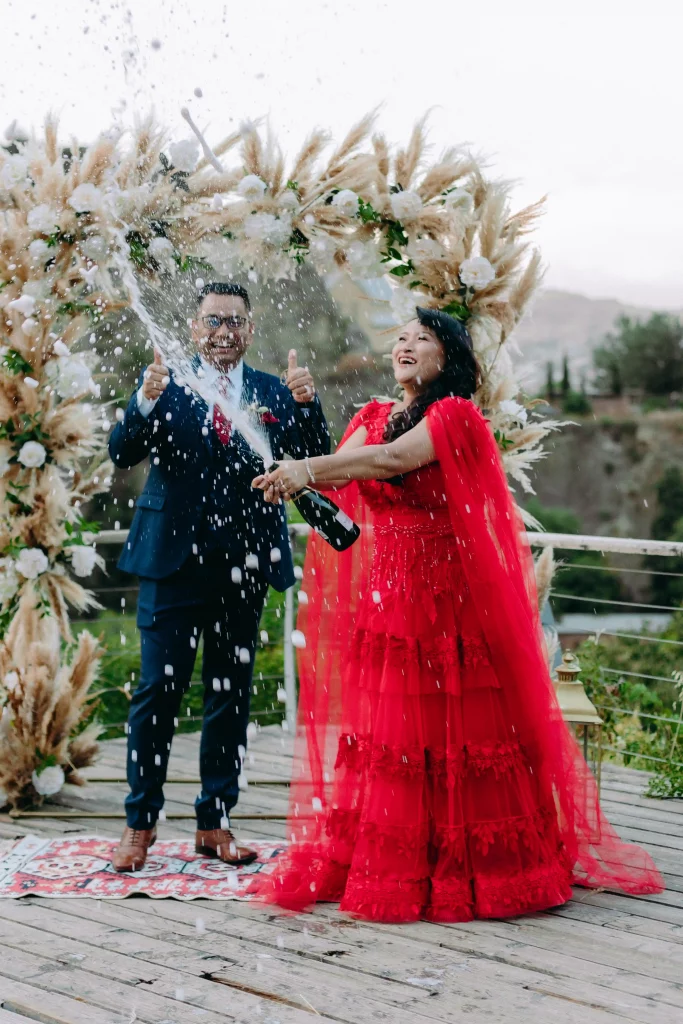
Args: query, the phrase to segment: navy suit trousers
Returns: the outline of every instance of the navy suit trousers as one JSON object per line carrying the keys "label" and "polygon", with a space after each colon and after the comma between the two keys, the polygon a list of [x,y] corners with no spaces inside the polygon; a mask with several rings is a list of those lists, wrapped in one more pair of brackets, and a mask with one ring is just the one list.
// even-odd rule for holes
{"label": "navy suit trousers", "polygon": [[[268,584],[261,574],[233,564],[235,557],[216,549],[200,558],[193,555],[173,574],[161,580],[141,579],[138,607],[138,625],[141,637],[141,675],[129,711],[127,772],[130,792],[125,805],[128,826],[144,830],[154,826],[164,802],[163,789],[170,750],[182,698],[189,686],[200,638],[203,634],[202,676],[204,707],[200,752],[201,793],[195,802],[198,829],[217,829],[237,802],[241,747],[246,748],[253,666],[260,617]],[[242,573],[239,582],[234,578],[233,569]]]}

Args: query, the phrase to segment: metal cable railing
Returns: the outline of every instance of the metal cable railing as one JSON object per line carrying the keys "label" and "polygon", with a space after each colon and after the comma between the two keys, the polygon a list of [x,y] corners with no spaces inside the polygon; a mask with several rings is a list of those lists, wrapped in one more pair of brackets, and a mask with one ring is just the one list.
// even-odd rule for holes
{"label": "metal cable railing", "polygon": [[[683,557],[683,543],[567,534],[530,532],[525,537],[533,548],[553,547],[559,551],[589,551],[630,556]],[[286,591],[281,622],[281,636],[261,646],[275,649],[281,645],[283,652],[282,674],[264,676],[262,682],[283,682],[285,692],[284,715],[285,726],[293,731],[296,717],[296,683],[294,650],[292,639],[295,611],[294,592]],[[674,651],[683,646],[683,641],[669,636],[660,636],[653,632],[639,633],[616,628],[612,621],[606,629],[597,620],[594,628],[572,624],[570,633],[575,636],[593,637],[598,645],[604,640],[638,641],[650,645],[661,645],[664,650]],[[551,591],[553,599],[615,610],[616,617],[626,608],[639,615],[650,611],[672,615],[681,609],[677,605],[566,593],[560,589]],[[592,565],[572,563],[571,570],[593,573],[631,574],[635,576],[683,578],[683,573],[634,566]],[[597,665],[606,685],[619,684],[620,678],[651,683],[675,683],[675,678],[652,672],[620,669],[605,665]],[[670,729],[680,730],[681,720],[632,708],[616,707],[598,701],[595,705],[599,710],[622,716],[638,714],[639,719]],[[604,745],[604,750],[632,760],[683,767],[679,762],[647,752],[638,753],[612,745]],[[101,532],[97,539],[98,545],[121,545],[125,540],[128,531],[118,529]],[[105,598],[115,594],[135,593],[137,587],[128,585],[103,587],[98,590]],[[290,524],[290,534],[293,542],[308,535],[310,528],[305,524]],[[98,620],[107,623],[119,621],[120,613],[106,611]],[[280,709],[274,707],[270,710],[254,710],[252,717],[277,714]],[[181,721],[199,722],[202,716],[193,714]],[[678,731],[673,738],[672,756],[678,740]],[[107,728],[121,728],[124,723],[111,723]],[[189,686],[198,687],[203,684],[195,679]],[[102,693],[123,688],[112,687]],[[127,600],[122,597],[122,611]]]}

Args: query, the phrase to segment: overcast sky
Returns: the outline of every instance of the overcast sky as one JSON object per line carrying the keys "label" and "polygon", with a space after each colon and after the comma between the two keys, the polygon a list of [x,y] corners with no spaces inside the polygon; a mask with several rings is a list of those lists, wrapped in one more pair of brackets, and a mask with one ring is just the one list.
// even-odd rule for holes
{"label": "overcast sky", "polygon": [[48,108],[59,112],[63,130],[88,140],[118,116],[128,121],[153,106],[177,139],[188,135],[178,110],[186,103],[214,142],[244,119],[266,115],[290,155],[314,125],[326,126],[338,135],[370,108],[382,103],[381,122],[391,141],[405,140],[415,119],[430,107],[433,148],[465,142],[489,156],[493,173],[521,181],[516,193],[520,204],[549,193],[548,214],[538,235],[548,266],[548,286],[660,307],[683,307],[683,128],[680,48],[683,24],[680,2],[617,0],[440,0],[336,0],[254,0],[250,3],[215,0],[57,0],[0,0],[2,47],[0,71],[0,130],[14,118],[38,129]]}

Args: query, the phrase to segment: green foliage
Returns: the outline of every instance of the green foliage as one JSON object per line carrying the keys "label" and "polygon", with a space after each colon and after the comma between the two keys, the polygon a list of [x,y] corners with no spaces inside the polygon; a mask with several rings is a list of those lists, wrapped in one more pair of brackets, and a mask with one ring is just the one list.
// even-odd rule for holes
{"label": "green foliage", "polygon": [[641,390],[648,396],[662,396],[683,390],[683,323],[675,316],[655,312],[647,322],[635,321],[623,316],[617,321],[615,333],[608,334],[601,345],[594,351],[594,364],[597,371],[596,382],[601,388],[610,390],[613,394],[620,394],[624,387]]}
{"label": "green foliage", "polygon": [[650,780],[646,795],[653,798],[664,799],[670,799],[674,798],[683,799],[683,765],[671,761],[659,767],[656,773]]}
{"label": "green foliage", "polygon": [[580,392],[570,391],[565,394],[562,404],[563,412],[568,415],[590,415],[592,411],[592,406],[586,395]]}
{"label": "green foliage", "polygon": [[10,373],[14,375],[22,374],[27,375],[31,375],[35,372],[33,367],[15,348],[9,348],[5,353],[3,359],[3,363],[6,370]]}
{"label": "green foliage", "polygon": [[[592,570],[592,567],[602,567],[608,564],[604,556],[597,552],[567,550],[555,554],[562,559],[562,567],[558,569],[554,582],[554,589],[564,594],[607,600],[620,600],[623,596],[619,581],[612,573]],[[532,498],[526,504],[526,508],[549,533],[581,534],[581,523],[575,513],[568,509],[542,506],[538,499]],[[599,605],[553,596],[551,602],[554,613],[560,616],[568,612],[605,611]]]}
{"label": "green foliage", "polygon": [[[683,542],[683,474],[679,467],[673,466],[667,469],[657,484],[657,513],[651,527],[652,539]],[[672,606],[680,605],[683,601],[683,577],[672,575],[653,575],[651,590],[653,603]],[[683,574],[683,558],[648,556],[644,560],[644,566],[656,572]]]}

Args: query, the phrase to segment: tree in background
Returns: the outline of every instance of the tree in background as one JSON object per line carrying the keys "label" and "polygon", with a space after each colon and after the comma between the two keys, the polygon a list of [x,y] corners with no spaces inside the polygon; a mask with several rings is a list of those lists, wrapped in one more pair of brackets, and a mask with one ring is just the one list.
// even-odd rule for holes
{"label": "tree in background", "polygon": [[[683,474],[679,468],[675,466],[667,469],[657,485],[657,514],[652,524],[651,535],[653,539],[683,542]],[[652,580],[652,595],[654,603],[672,606],[683,604],[683,578],[675,575],[653,575]],[[649,556],[645,560],[645,566],[655,572],[683,574],[683,558],[676,558]]]}
{"label": "tree in background", "polygon": [[555,396],[554,366],[551,360],[546,363],[546,380],[545,391],[547,400],[551,403]]}
{"label": "tree in background", "polygon": [[[604,556],[597,552],[560,551],[561,566],[556,575],[554,589],[560,593],[585,598],[598,598],[602,600],[621,600],[623,596],[618,576],[603,570],[608,564]],[[581,534],[581,522],[575,513],[565,508],[544,506],[534,497],[525,504],[526,510],[534,516],[549,533]],[[587,601],[551,596],[551,603],[554,613],[559,616],[570,612],[603,614],[612,610],[609,605],[592,605]]]}
{"label": "tree in background", "polygon": [[683,323],[675,316],[656,312],[645,323],[622,316],[617,320],[615,333],[609,333],[594,353],[597,386],[615,395],[621,394],[624,387],[642,390],[647,396],[664,397],[683,390]]}
{"label": "tree in background", "polygon": [[571,386],[569,366],[568,356],[565,354],[563,357],[563,371],[561,385],[561,393],[564,400],[567,399],[571,391]]}

